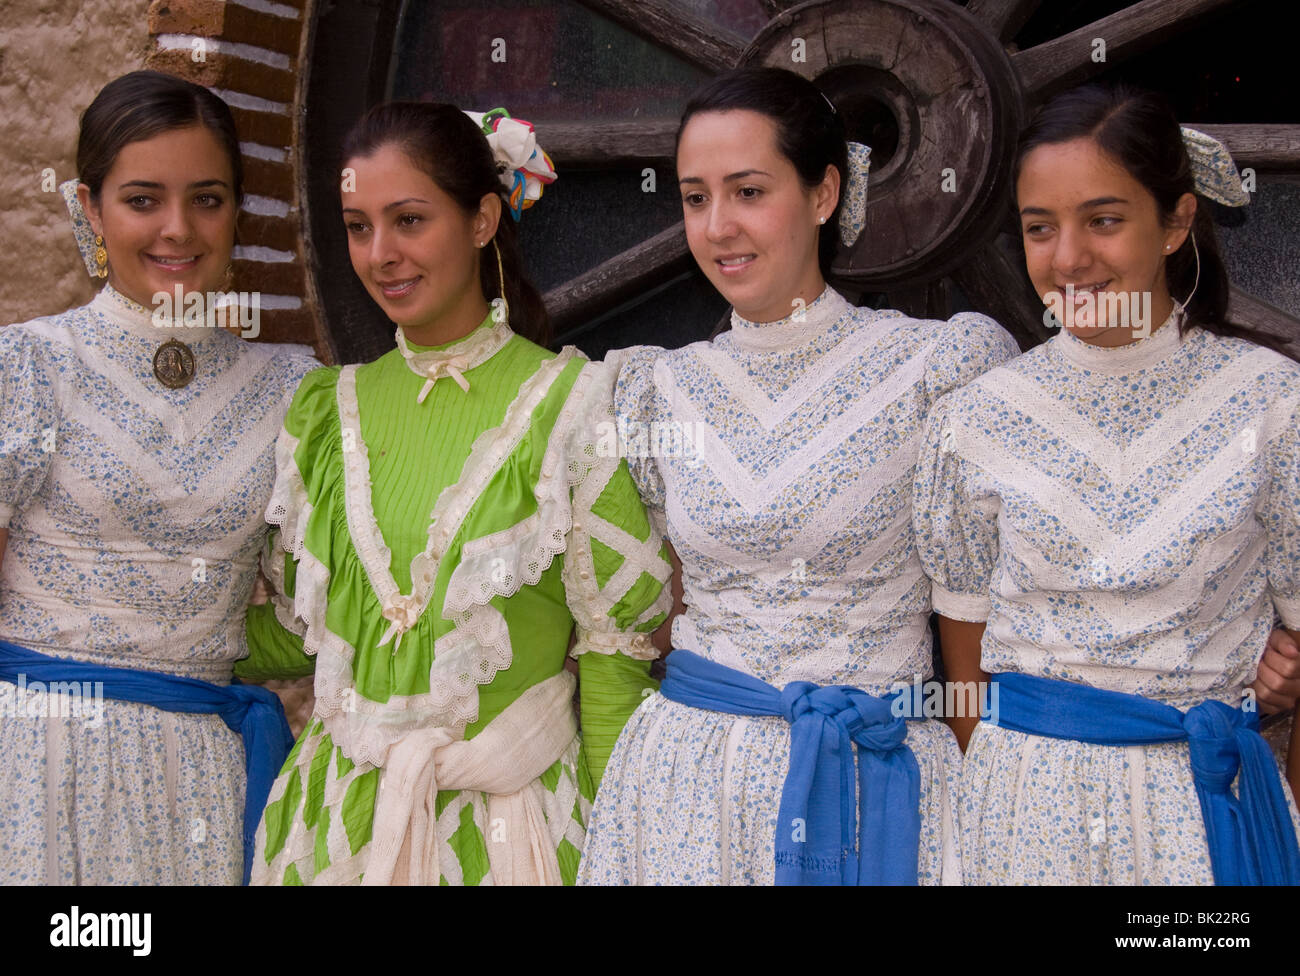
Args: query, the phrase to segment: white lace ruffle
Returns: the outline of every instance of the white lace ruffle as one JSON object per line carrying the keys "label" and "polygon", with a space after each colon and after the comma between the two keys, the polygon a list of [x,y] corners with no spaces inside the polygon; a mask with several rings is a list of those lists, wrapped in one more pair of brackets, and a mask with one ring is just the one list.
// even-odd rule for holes
{"label": "white lace ruffle", "polygon": [[295,613],[292,599],[286,595],[286,587],[282,552],[275,551],[272,540],[269,536],[260,556],[260,567],[269,584],[268,600],[272,604],[277,621],[287,630],[299,636],[305,636],[305,627]]}
{"label": "white lace ruffle", "polygon": [[574,384],[549,437],[534,495],[538,508],[534,514],[506,530],[464,544],[461,560],[450,579],[444,603],[444,613],[450,620],[472,606],[486,605],[496,596],[509,598],[526,585],[535,585],[554,560],[567,550],[573,521],[570,491],[581,483],[596,462],[594,425],[588,424],[593,401],[600,408],[600,396],[590,397],[601,364],[587,364]]}
{"label": "white lace ruffle", "polygon": [[[279,472],[267,520],[282,527],[281,547],[299,561],[293,611],[306,623],[305,650],[317,654],[316,713],[341,749],[352,761],[382,765],[392,744],[413,729],[437,726],[463,727],[477,718],[478,689],[511,663],[512,651],[506,620],[489,601],[537,582],[556,556],[565,551],[572,524],[569,494],[596,462],[595,425],[589,422],[588,390],[608,378],[588,365],[578,377],[550,437],[535,492],[539,512],[508,530],[465,544],[441,611],[456,627],[435,643],[429,694],[392,697],[385,703],[371,702],[355,692],[351,664],[356,649],[324,627],[329,572],[302,543],[312,509],[294,457],[298,442],[285,432],[277,449]],[[439,563],[470,510],[525,435],[533,413],[577,351],[569,347],[522,384],[501,425],[476,437],[459,481],[442,491],[431,515],[428,547],[411,561],[412,593],[404,597],[388,569],[391,557],[373,513],[366,448],[361,436],[355,391],[355,371],[346,366],[340,373],[338,399],[344,450],[345,504],[353,545],[380,603],[412,599],[423,612],[431,598]],[[609,409],[597,395],[595,409]]]}

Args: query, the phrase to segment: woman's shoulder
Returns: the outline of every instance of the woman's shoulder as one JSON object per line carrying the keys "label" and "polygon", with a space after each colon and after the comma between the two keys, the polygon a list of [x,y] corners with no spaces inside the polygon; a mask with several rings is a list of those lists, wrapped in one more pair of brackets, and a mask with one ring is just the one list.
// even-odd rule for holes
{"label": "woman's shoulder", "polygon": [[285,375],[300,381],[308,374],[323,367],[322,363],[317,359],[311,347],[303,344],[281,343],[250,343],[250,348],[269,362]]}
{"label": "woman's shoulder", "polygon": [[313,360],[310,364],[300,361],[292,362],[292,368],[303,370],[294,390],[286,418],[286,426],[314,425],[326,417],[336,413],[338,378],[343,367],[338,365],[325,366]]}
{"label": "woman's shoulder", "polygon": [[[661,362],[667,362],[683,350],[669,350],[662,347],[647,345],[640,345],[608,351],[601,365],[612,381],[614,408],[616,415],[621,418],[647,419],[655,410],[656,390],[654,376],[656,365]],[[708,343],[698,343],[694,345],[708,345]]]}
{"label": "woman's shoulder", "polygon": [[7,373],[45,371],[57,374],[66,363],[66,357],[75,354],[76,344],[74,340],[80,325],[89,311],[89,306],[81,306],[67,310],[0,327],[0,375]]}
{"label": "woman's shoulder", "polygon": [[932,400],[969,384],[982,375],[1017,358],[1021,353],[1018,344],[1004,328],[989,316],[974,311],[962,311],[946,319],[919,319],[892,313],[888,321],[898,335],[910,337],[918,351],[924,350],[926,369],[926,384]]}
{"label": "woman's shoulder", "polygon": [[91,304],[86,304],[58,312],[35,317],[21,322],[0,326],[0,339],[12,348],[25,347],[38,347],[43,344],[66,339],[76,331],[79,325],[91,312]]}
{"label": "woman's shoulder", "polygon": [[[1286,353],[1244,337],[1224,335],[1199,327],[1193,326],[1187,330],[1183,338],[1183,343],[1196,342],[1213,355],[1228,360],[1236,360],[1249,357],[1263,368],[1282,377],[1295,378],[1300,376],[1300,363]],[[1286,337],[1279,337],[1279,341],[1286,342]],[[1258,328],[1248,324],[1247,328]]]}

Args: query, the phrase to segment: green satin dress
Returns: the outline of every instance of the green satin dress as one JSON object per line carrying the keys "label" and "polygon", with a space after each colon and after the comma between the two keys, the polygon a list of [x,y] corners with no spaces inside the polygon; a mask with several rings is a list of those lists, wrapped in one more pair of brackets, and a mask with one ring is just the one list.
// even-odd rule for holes
{"label": "green satin dress", "polygon": [[[541,777],[543,807],[564,883],[575,879],[591,803],[618,733],[654,683],[647,672],[655,653],[647,637],[668,612],[670,566],[662,540],[653,531],[613,436],[612,371],[569,348],[556,355],[514,334],[489,316],[470,336],[445,346],[400,348],[367,365],[321,368],[306,376],[288,413],[278,447],[278,473],[268,518],[276,526],[264,564],[277,596],[249,616],[250,655],[236,674],[256,678],[315,672],[316,711],[275,782],[258,835],[254,884],[356,883],[364,875],[386,750],[412,730],[443,726],[471,738],[530,687],[562,671],[567,652],[578,659],[582,733]],[[442,884],[491,884],[486,793],[447,789],[438,794],[435,810]]]}

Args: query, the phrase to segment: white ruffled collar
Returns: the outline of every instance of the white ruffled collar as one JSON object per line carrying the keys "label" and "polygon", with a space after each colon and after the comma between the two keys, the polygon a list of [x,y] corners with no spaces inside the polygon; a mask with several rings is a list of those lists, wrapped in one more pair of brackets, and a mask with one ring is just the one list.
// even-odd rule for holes
{"label": "white ruffled collar", "polygon": [[1116,376],[1124,375],[1152,367],[1175,353],[1182,346],[1181,324],[1182,320],[1181,309],[1176,305],[1174,310],[1162,325],[1145,338],[1118,347],[1102,347],[1086,342],[1064,329],[1050,341],[1056,351],[1069,362],[1088,371]]}
{"label": "white ruffled collar", "polygon": [[474,331],[460,340],[421,351],[412,350],[400,325],[396,330],[397,347],[410,370],[427,381],[416,399],[422,404],[438,379],[444,376],[452,378],[466,393],[470,386],[462,373],[487,361],[507,343],[513,334],[505,321],[493,323],[490,315]]}
{"label": "white ruffled collar", "polygon": [[210,327],[204,321],[197,324],[185,321],[183,308],[180,315],[167,315],[163,309],[155,312],[121,294],[106,283],[89,305],[100,312],[113,324],[131,334],[161,343],[173,337],[191,346],[216,338],[226,330],[214,325]]}
{"label": "white ruffled collar", "polygon": [[798,309],[786,318],[773,322],[757,323],[745,319],[733,310],[731,317],[732,331],[721,336],[739,349],[755,352],[776,352],[798,348],[805,345],[844,316],[852,307],[849,302],[827,285],[819,297],[802,309]]}

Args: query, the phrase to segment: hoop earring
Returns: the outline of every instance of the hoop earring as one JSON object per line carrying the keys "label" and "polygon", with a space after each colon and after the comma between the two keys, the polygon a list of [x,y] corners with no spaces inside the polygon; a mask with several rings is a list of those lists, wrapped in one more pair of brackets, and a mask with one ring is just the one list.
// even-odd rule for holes
{"label": "hoop earring", "polygon": [[503,264],[500,250],[495,237],[492,241],[495,253],[498,267],[499,289],[499,294],[501,305],[501,315],[498,320],[494,315],[494,320],[509,323],[509,311],[508,300],[505,294]]}
{"label": "hoop earring", "polygon": [[1201,267],[1199,256],[1199,250],[1196,243],[1194,233],[1188,233],[1191,239],[1195,261],[1195,269],[1193,286],[1186,299],[1181,302],[1175,300],[1176,307],[1181,311],[1185,311],[1195,293],[1199,283],[1199,278]]}

